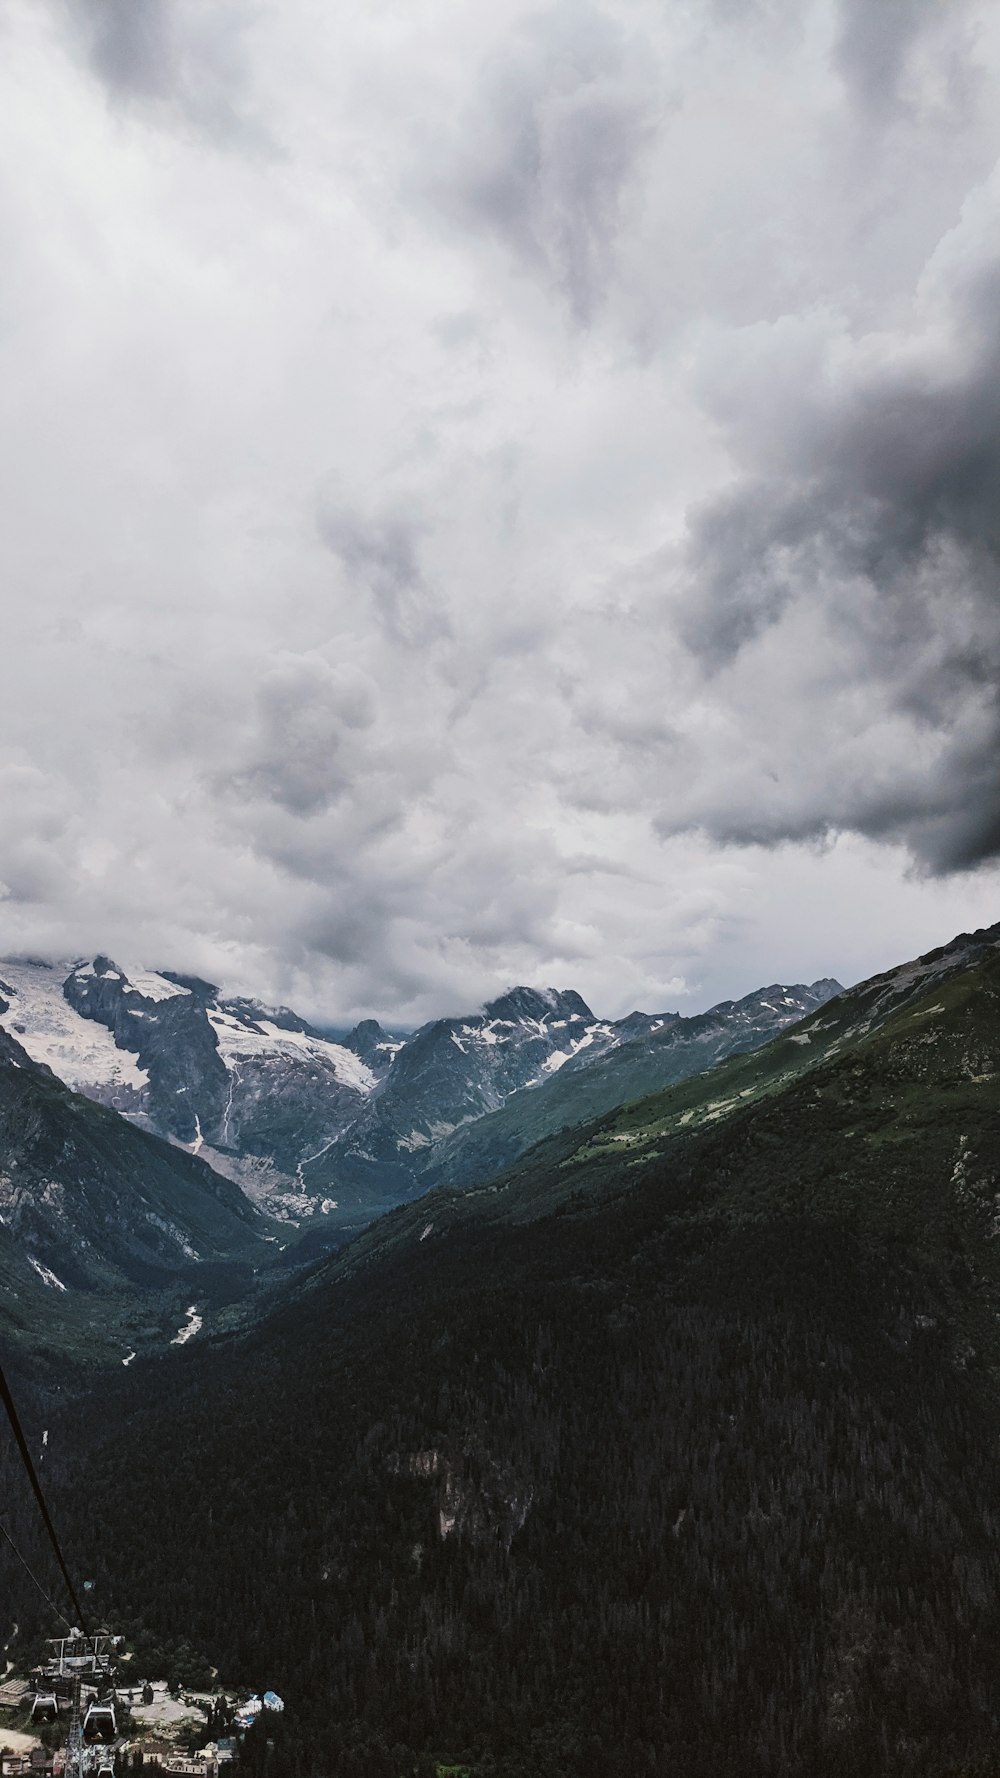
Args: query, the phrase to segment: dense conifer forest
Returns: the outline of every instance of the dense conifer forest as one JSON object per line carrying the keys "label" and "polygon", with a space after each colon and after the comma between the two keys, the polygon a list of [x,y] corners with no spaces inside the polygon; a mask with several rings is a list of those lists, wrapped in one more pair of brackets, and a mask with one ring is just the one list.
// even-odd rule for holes
{"label": "dense conifer forest", "polygon": [[[615,1144],[615,1119],[548,1142],[493,1195],[425,1199],[296,1281],[256,1329],[125,1370],[96,1393],[55,1410],[50,1475],[61,1520],[104,1613],[167,1648],[174,1663],[210,1662],[233,1680],[283,1693],[287,1716],[248,1737],[243,1759],[256,1775],[429,1774],[449,1763],[488,1776],[683,1772],[686,1778],[981,1778],[1000,1769],[1000,1513],[995,1333],[1000,1287],[994,1237],[1000,1134],[990,1095],[1000,1049],[993,964],[953,986],[933,1043],[906,1022],[717,1121],[631,1148]],[[665,1114],[659,1099],[645,1117],[654,1134]]]}
{"label": "dense conifer forest", "polygon": [[1000,1510],[994,1505],[995,1436],[969,1392],[944,1372],[932,1330],[896,1351],[882,1311],[918,1315],[908,1281],[867,1263],[850,1237],[819,1243],[811,1231],[783,1226],[724,1256],[709,1290],[663,1288],[641,1247],[633,1279],[611,1274],[578,1230],[572,1286],[542,1276],[451,1300],[448,1322],[410,1302],[347,1336],[307,1327],[309,1363],[287,1348],[248,1376],[231,1367],[206,1425],[191,1394],[171,1429],[170,1447],[143,1460],[108,1449],[94,1476],[105,1534],[92,1548],[110,1599],[125,1596],[147,1619],[207,1650],[224,1671],[279,1688],[292,1706],[283,1749],[291,1769],[407,1771],[417,1755],[463,1759],[482,1771],[576,1772],[947,1772],[988,1751],[1000,1709]]}

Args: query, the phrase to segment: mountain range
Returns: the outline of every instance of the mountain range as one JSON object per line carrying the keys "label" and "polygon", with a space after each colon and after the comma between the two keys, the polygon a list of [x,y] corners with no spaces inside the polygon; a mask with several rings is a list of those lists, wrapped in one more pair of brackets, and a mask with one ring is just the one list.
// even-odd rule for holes
{"label": "mountain range", "polygon": [[121,1370],[103,1397],[113,1431],[86,1431],[86,1402],[57,1419],[52,1476],[81,1561],[120,1620],[177,1629],[226,1670],[271,1675],[290,1704],[287,1722],[247,1755],[271,1772],[434,1773],[441,1764],[504,1778],[640,1771],[705,1778],[987,1775],[1000,1708],[1000,1524],[995,1503],[1000,1327],[1000,927],[967,936],[836,997],[761,1047],[547,1137],[483,1187],[441,1186],[381,1218],[341,1250],[291,1278],[252,1326]]}
{"label": "mountain range", "polygon": [[[337,1042],[289,1009],[222,995],[201,978],[172,972],[128,971],[101,955],[87,961],[58,965],[23,959],[0,962],[0,1028],[68,1087],[204,1161],[238,1186],[266,1217],[286,1224],[283,1241],[314,1220],[337,1239],[460,1167],[466,1138],[478,1121],[516,1099],[502,1129],[525,1129],[519,1147],[527,1146],[543,1123],[575,1121],[637,1092],[707,1066],[733,1050],[752,1048],[838,991],[836,982],[771,988],[691,1020],[672,1012],[600,1022],[577,993],[516,987],[475,1015],[434,1021],[408,1036],[390,1036],[373,1020],[363,1021]],[[498,1140],[470,1146],[467,1172],[496,1171],[518,1148],[518,1139],[498,1134]],[[583,1072],[595,1083],[592,1094],[572,1090]]]}
{"label": "mountain range", "polygon": [[[443,1177],[310,1265],[253,1273],[251,1306],[178,1347],[160,1343],[58,1400],[46,1379],[24,1370],[32,1436],[47,1428],[46,1475],[66,1538],[104,1613],[259,1684],[265,1674],[287,1700],[286,1718],[249,1742],[244,1757],[259,1775],[471,1772],[478,1778],[590,1778],[605,1770],[718,1778],[988,1778],[1000,1714],[1000,1526],[994,1477],[1000,1429],[1000,926],[967,935],[812,1006],[795,1022],[638,1097],[612,1096],[588,1118],[575,1117],[599,1070],[661,1066],[672,1050],[666,1022],[609,1047],[591,1068],[574,1060],[587,1011],[558,1005],[566,1061],[465,1126],[484,1156],[463,1173],[451,1130],[405,1152],[434,1155]],[[415,1095],[423,1072],[497,1018],[534,1016],[511,1005],[414,1047]],[[518,1101],[542,1108],[537,1142],[510,1122]],[[679,1038],[710,1060],[712,1024]],[[420,1129],[401,1097],[396,1133]],[[26,1625],[38,1608],[16,1593]]]}

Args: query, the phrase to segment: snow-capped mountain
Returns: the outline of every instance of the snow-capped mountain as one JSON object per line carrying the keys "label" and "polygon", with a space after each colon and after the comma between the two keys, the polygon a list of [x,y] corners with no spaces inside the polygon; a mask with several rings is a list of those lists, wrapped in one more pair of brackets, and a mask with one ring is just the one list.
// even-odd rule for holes
{"label": "snow-capped mountain", "polygon": [[0,1027],[12,1034],[35,1062],[47,1065],[68,1086],[93,1099],[129,1113],[136,1113],[149,1086],[149,1073],[139,1065],[137,1050],[118,1043],[113,1033],[103,1025],[83,1018],[62,992],[70,968],[28,959],[0,961]]}
{"label": "snow-capped mountain", "polygon": [[36,1061],[47,1064],[67,1085],[198,1154],[243,1185],[251,1197],[298,1217],[316,1208],[304,1195],[301,1168],[353,1121],[389,1066],[397,1045],[370,1020],[361,1028],[358,1043],[368,1061],[353,1047],[354,1033],[343,1043],[332,1042],[287,1008],[271,1008],[243,999],[225,1000],[211,983],[170,972],[124,970],[105,956],[88,961],[56,966],[30,960],[0,962],[0,1023]]}
{"label": "snow-capped mountain", "polygon": [[615,1025],[600,1022],[576,992],[517,987],[487,1005],[479,1015],[436,1020],[419,1029],[398,1052],[383,1085],[347,1130],[310,1165],[307,1177],[312,1190],[335,1195],[342,1214],[358,1216],[372,1204],[380,1211],[415,1194],[430,1151],[455,1130],[502,1106],[514,1091],[546,1079],[579,1057],[593,1060],[618,1041]]}
{"label": "snow-capped mountain", "polygon": [[[196,1158],[138,1128],[112,1110],[90,1102],[73,1092],[6,1030],[0,1029],[0,1311],[20,1328],[27,1295],[43,1286],[53,1305],[77,1291],[121,1292],[131,1286],[167,1290],[193,1263],[260,1254],[267,1229],[239,1189]],[[120,1070],[133,1075],[123,1086],[108,1053],[94,1048],[80,1064],[91,1075],[99,1073],[111,1094],[142,1091],[134,1058],[123,1057]],[[52,1044],[66,1046],[67,1028],[49,1027],[47,1035]]]}
{"label": "snow-capped mountain", "polygon": [[398,1055],[381,1091],[372,1097],[355,1122],[309,1168],[310,1189],[335,1195],[343,1219],[377,1213],[423,1192],[440,1179],[464,1183],[491,1176],[543,1134],[685,1075],[702,1071],[735,1050],[755,1048],[841,991],[837,982],[828,979],[808,986],[777,985],[687,1020],[675,1011],[656,1015],[634,1012],[619,1021],[600,1021],[576,992],[515,988],[471,1018],[438,1020],[418,1031]]}
{"label": "snow-capped mountain", "polygon": [[[391,1037],[372,1019],[336,1042],[288,1008],[222,996],[214,984],[178,972],[126,969],[102,956],[55,966],[32,960],[0,962],[0,1026],[72,1088],[209,1162],[270,1213],[295,1222],[319,1216],[347,1230],[423,1190],[433,1179],[439,1155],[451,1157],[466,1128],[516,1100],[527,1107],[618,1054],[649,1050],[656,1066],[698,1071],[736,1047],[753,1047],[837,991],[837,983],[771,989],[690,1022],[674,1012],[602,1022],[572,990],[513,988],[473,1015],[434,1020],[404,1040]],[[628,1067],[614,1077],[629,1082]]]}
{"label": "snow-capped mountain", "polygon": [[461,1126],[436,1145],[423,1170],[424,1183],[466,1186],[498,1174],[536,1143],[566,1127],[578,1125],[630,1101],[710,1069],[731,1055],[760,1048],[769,1040],[823,1006],[842,991],[836,980],[824,979],[808,985],[773,984],[736,1001],[724,1001],[704,1013],[688,1017],[672,1014],[656,1018],[637,1012],[611,1026],[612,1040],[600,1035],[601,1048],[593,1062],[590,1050],[580,1047],[560,1067],[507,1098],[504,1105],[470,1125]]}

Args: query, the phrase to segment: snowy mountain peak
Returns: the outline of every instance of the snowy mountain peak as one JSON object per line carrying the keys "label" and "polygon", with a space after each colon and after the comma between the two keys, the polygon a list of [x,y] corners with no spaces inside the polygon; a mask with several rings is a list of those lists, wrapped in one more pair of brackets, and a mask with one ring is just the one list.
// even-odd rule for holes
{"label": "snowy mountain peak", "polygon": [[217,998],[220,991],[218,986],[194,975],[186,974],[164,969],[160,973],[162,978],[189,992],[198,999],[209,1001]]}
{"label": "snowy mountain peak", "polygon": [[381,1076],[387,1072],[397,1054],[404,1046],[405,1039],[391,1037],[375,1019],[362,1020],[343,1040],[344,1045],[368,1065],[376,1075]]}
{"label": "snowy mountain peak", "polygon": [[837,990],[834,982],[792,987],[776,984],[692,1019],[635,1012],[618,1021],[601,1021],[576,991],[516,985],[468,1016],[435,1020],[405,1038],[387,1033],[375,1019],[362,1020],[347,1036],[325,1034],[289,1007],[246,997],[225,998],[213,984],[193,975],[126,965],[100,954],[52,966],[36,961],[0,962],[0,1029],[70,1086],[208,1161],[273,1213],[294,1220],[336,1212],[341,1225],[356,1226],[417,1190],[441,1144],[527,1088],[542,1093],[625,1047],[651,1055],[669,1046],[683,1026],[704,1067],[719,1047],[756,1043],[798,1019]]}
{"label": "snowy mountain peak", "polygon": [[520,1023],[525,1022],[550,1024],[557,1019],[593,1022],[595,1016],[580,995],[573,990],[539,989],[517,985],[486,1005],[483,1015],[487,1021]]}
{"label": "snowy mountain peak", "polygon": [[83,1013],[85,1003],[97,1004],[99,997],[105,989],[113,994],[119,989],[123,993],[154,1002],[189,994],[190,989],[173,981],[166,975],[143,971],[126,972],[106,956],[99,955],[91,962],[79,962],[71,968],[62,987],[65,997]]}
{"label": "snowy mountain peak", "polygon": [[305,1033],[311,1031],[311,1026],[290,1008],[284,1005],[272,1006],[253,998],[240,997],[228,999],[218,1002],[227,1012],[250,1028],[264,1021],[284,1031]]}
{"label": "snowy mountain peak", "polygon": [[64,997],[63,984],[70,965],[54,965],[33,960],[11,960],[0,963],[0,993],[6,1005],[0,1013],[0,1026],[16,1039],[33,1061],[46,1065],[70,1087],[123,1111],[137,1111],[149,1082],[149,1075],[139,1064],[137,1046],[119,1045],[110,1031],[82,1016]]}
{"label": "snowy mountain peak", "polygon": [[286,1008],[271,1009],[254,1001],[252,1017],[247,1002],[220,1002],[208,1008],[208,1020],[214,1031],[220,1055],[226,1067],[235,1073],[243,1065],[259,1062],[266,1058],[290,1060],[308,1057],[316,1069],[329,1072],[334,1082],[363,1095],[369,1094],[377,1083],[374,1074],[354,1052],[321,1036]]}

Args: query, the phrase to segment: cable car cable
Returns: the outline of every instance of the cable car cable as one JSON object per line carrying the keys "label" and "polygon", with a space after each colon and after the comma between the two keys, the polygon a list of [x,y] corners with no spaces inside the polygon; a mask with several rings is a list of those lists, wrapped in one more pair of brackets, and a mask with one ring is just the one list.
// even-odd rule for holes
{"label": "cable car cable", "polygon": [[0,1520],[0,1534],[9,1546],[35,1586],[52,1613],[69,1629],[73,1627],[68,1620],[49,1597],[41,1583],[18,1548],[5,1525]]}
{"label": "cable car cable", "polygon": [[85,1636],[89,1638],[84,1614],[71,1579],[41,1487],[30,1452],[3,1369],[0,1363],[0,1397],[3,1401],[13,1431],[38,1505],[72,1603],[77,1614],[79,1626]]}

